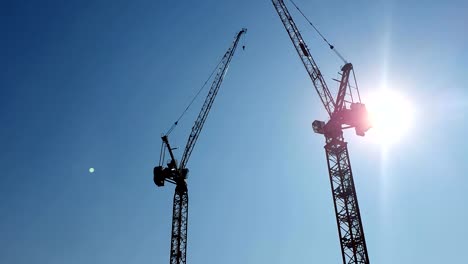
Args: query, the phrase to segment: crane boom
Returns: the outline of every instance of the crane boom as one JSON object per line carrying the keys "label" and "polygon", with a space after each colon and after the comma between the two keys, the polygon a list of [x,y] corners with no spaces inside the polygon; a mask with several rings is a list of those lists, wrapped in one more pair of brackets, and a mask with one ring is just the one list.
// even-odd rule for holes
{"label": "crane boom", "polygon": [[222,82],[230,63],[236,49],[241,36],[248,31],[244,28],[238,32],[232,45],[226,52],[223,57],[211,87],[200,112],[192,128],[192,130],[187,142],[186,146],[179,165],[179,168],[184,169],[188,161],[208,115]]}
{"label": "crane boom", "polygon": [[307,46],[302,37],[289,12],[287,8],[282,0],[272,0],[272,2],[293,43],[296,50],[310,77],[317,92],[326,110],[330,117],[331,117],[334,111],[335,106],[335,102],[318,67],[311,55]]}

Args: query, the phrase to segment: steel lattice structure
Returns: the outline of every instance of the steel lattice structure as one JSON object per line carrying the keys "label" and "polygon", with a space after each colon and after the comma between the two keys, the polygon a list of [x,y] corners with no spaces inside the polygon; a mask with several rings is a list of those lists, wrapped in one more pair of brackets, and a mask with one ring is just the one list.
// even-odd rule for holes
{"label": "steel lattice structure", "polygon": [[174,195],[173,206],[172,230],[171,237],[171,245],[170,260],[170,264],[186,264],[187,233],[188,217],[188,190],[185,181],[177,185]]}
{"label": "steel lattice structure", "polygon": [[[186,166],[204,125],[215,99],[228,68],[239,42],[240,37],[248,30],[244,28],[236,34],[234,41],[224,55],[219,64],[213,82],[199,114],[193,126],[190,134],[183,154],[180,162],[178,165],[173,153],[168,138],[168,134],[162,137],[163,144],[172,158],[165,168],[160,160],[160,164],[154,168],[153,175],[154,183],[159,187],[164,186],[165,181],[172,183],[176,185],[173,203],[173,209],[170,256],[170,264],[186,264],[187,237],[188,215],[188,189],[186,181],[188,170]],[[165,156],[162,151],[161,157]]]}
{"label": "steel lattice structure", "polygon": [[[369,260],[353,177],[347,146],[343,138],[343,129],[354,128],[357,135],[363,136],[370,127],[367,121],[367,112],[365,105],[361,103],[357,82],[353,87],[349,81],[352,71],[354,78],[353,64],[345,62],[341,70],[341,79],[336,100],[332,96],[321,73],[291,16],[283,0],[271,0],[297,52],[309,75],[322,103],[330,118],[328,122],[314,121],[312,125],[315,133],[324,134],[326,141],[325,148],[334,205],[343,261],[344,264],[369,264]],[[330,45],[331,50],[334,47]]]}
{"label": "steel lattice structure", "polygon": [[292,42],[311,79],[316,90],[328,114],[331,116],[334,111],[335,102],[319,69],[316,63],[310,53],[308,48],[283,1],[272,0],[272,2],[285,27]]}
{"label": "steel lattice structure", "polygon": [[329,172],[329,175],[336,217],[342,252],[343,263],[367,264],[369,261],[360,213],[351,167],[347,145],[341,134],[337,137],[326,137],[326,143],[325,148]]}

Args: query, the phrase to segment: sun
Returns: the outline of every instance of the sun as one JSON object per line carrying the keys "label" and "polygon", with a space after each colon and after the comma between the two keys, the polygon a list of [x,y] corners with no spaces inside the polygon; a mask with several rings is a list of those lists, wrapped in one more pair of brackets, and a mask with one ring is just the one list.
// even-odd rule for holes
{"label": "sun", "polygon": [[368,97],[366,104],[369,115],[369,120],[373,127],[369,130],[368,135],[373,138],[379,143],[385,145],[390,145],[398,142],[410,131],[414,121],[414,107],[407,98],[395,90],[383,89]]}

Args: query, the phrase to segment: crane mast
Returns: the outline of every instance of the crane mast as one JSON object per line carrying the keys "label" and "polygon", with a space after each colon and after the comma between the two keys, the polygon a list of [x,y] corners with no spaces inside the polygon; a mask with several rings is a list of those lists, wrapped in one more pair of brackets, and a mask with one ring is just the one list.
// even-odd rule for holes
{"label": "crane mast", "polygon": [[283,0],[271,0],[285,28],[289,35],[300,58],[303,63],[322,102],[330,118],[328,122],[314,121],[312,125],[314,132],[324,135],[326,140],[325,149],[336,218],[342,255],[343,264],[369,264],[369,260],[364,233],[357,197],[353,177],[347,145],[343,137],[343,129],[354,128],[357,135],[363,136],[370,127],[367,120],[367,110],[360,100],[358,88],[354,86],[354,91],[358,95],[353,97],[353,89],[349,82],[349,78],[353,68],[351,63],[346,63],[342,68],[341,79],[336,101],[332,96],[318,67],[312,57]]}
{"label": "crane mast", "polygon": [[167,181],[176,185],[173,201],[172,229],[171,236],[170,264],[186,264],[187,235],[188,213],[188,190],[186,180],[188,173],[186,166],[209,113],[238,44],[240,37],[247,31],[245,28],[237,33],[233,43],[224,55],[219,65],[212,84],[201,110],[193,126],[180,162],[178,165],[168,139],[167,135],[162,136],[162,140],[171,157],[170,161],[165,168],[161,165],[154,167],[154,182],[159,187],[164,186],[164,182]]}

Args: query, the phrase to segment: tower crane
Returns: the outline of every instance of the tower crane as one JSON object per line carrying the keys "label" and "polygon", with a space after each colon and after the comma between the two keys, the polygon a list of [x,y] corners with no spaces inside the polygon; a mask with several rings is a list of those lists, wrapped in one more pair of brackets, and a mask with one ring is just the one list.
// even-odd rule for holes
{"label": "tower crane", "polygon": [[[209,113],[227,70],[238,44],[240,38],[247,30],[244,28],[236,34],[234,42],[226,52],[218,65],[217,71],[210,89],[199,114],[193,126],[190,134],[183,154],[179,164],[178,165],[168,138],[168,133],[161,137],[163,143],[159,165],[153,168],[153,179],[156,186],[162,187],[166,181],[175,185],[175,191],[173,201],[173,209],[170,256],[170,264],[186,264],[188,210],[188,190],[186,181],[189,170],[186,166]],[[166,166],[163,166],[164,154],[164,145],[169,153],[170,159]]]}
{"label": "tower crane", "polygon": [[[366,131],[370,128],[365,105],[361,103],[359,92],[354,73],[352,64],[345,61],[339,53],[336,54],[346,62],[341,69],[338,92],[336,98],[333,98],[321,73],[286,6],[283,0],[271,0],[297,52],[309,75],[329,118],[327,122],[315,120],[312,124],[314,132],[325,136],[325,148],[332,194],[342,255],[343,264],[368,264],[369,260],[361,217],[356,193],[347,145],[343,137],[343,129],[354,128],[357,135],[364,136]],[[350,81],[351,72],[354,79],[354,87]],[[327,42],[332,50],[335,48]]]}

